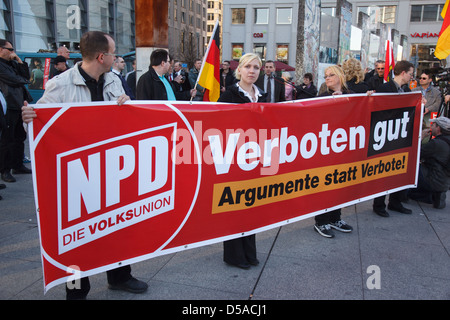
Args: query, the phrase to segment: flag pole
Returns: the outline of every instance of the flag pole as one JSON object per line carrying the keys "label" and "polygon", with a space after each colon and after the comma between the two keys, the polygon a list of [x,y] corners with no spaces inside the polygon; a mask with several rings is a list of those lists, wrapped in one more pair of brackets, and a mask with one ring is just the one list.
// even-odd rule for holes
{"label": "flag pole", "polygon": [[[212,34],[213,35],[210,39],[207,49],[203,58],[202,65],[195,83],[194,88],[194,89],[197,87],[198,81],[203,70],[204,64],[205,66],[206,59],[209,53],[210,48],[217,28],[219,24],[219,20],[216,20],[216,21]],[[190,103],[192,104],[192,100],[193,98],[191,95]]]}

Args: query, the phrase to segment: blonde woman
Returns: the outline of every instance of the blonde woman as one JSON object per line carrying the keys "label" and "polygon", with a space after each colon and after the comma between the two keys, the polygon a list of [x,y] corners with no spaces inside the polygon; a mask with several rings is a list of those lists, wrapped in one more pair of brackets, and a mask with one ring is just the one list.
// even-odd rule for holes
{"label": "blonde woman", "polygon": [[[314,230],[324,237],[329,238],[335,237],[331,229],[333,229],[347,233],[352,231],[354,229],[341,218],[341,209],[337,209],[326,213],[315,216],[315,221]],[[345,75],[342,69],[338,66],[331,66],[325,69],[325,82],[328,90],[318,96],[326,96],[346,94],[353,93],[346,85]]]}
{"label": "blonde woman", "polygon": [[241,57],[239,64],[235,72],[235,76],[238,81],[235,85],[230,86],[220,97],[218,101],[221,102],[241,103],[256,102],[266,102],[266,96],[261,89],[254,84],[259,77],[262,64],[261,60],[257,54],[249,53]]}
{"label": "blonde woman", "polygon": [[346,84],[348,88],[352,91],[356,93],[365,93],[370,90],[368,84],[364,80],[364,72],[360,61],[354,58],[350,58],[344,62],[343,66],[343,70],[346,78]]}
{"label": "blonde woman", "polygon": [[[241,57],[239,64],[235,72],[236,79],[240,80],[236,84],[229,87],[223,92],[218,101],[221,102],[240,103],[259,102],[266,102],[266,96],[254,83],[258,78],[262,64],[260,57],[252,53],[248,53]],[[224,242],[224,254],[223,259],[225,263],[244,269],[248,269],[252,265],[257,266],[259,263],[256,252],[256,238],[254,234],[252,235],[230,240]]]}
{"label": "blonde woman", "polygon": [[349,90],[346,83],[345,75],[341,67],[336,65],[325,68],[325,82],[327,90],[318,96],[326,96],[353,93],[353,91]]}

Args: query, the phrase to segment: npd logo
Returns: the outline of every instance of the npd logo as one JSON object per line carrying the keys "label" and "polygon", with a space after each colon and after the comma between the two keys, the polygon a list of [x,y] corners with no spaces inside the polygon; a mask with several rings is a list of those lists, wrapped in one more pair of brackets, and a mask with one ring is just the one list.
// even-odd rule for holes
{"label": "npd logo", "polygon": [[62,153],[57,155],[58,211],[58,250],[61,254],[120,230],[164,214],[170,215],[175,205],[175,163],[172,158],[176,145],[177,123],[175,122],[112,138]]}

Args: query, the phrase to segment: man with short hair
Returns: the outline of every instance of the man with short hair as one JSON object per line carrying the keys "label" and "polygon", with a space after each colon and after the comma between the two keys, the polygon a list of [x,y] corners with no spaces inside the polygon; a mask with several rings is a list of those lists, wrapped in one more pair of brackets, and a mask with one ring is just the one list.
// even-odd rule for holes
{"label": "man with short hair", "polygon": [[69,49],[66,46],[62,45],[64,46],[60,46],[57,50],[57,55],[62,56],[67,60],[70,59],[70,53]]}
{"label": "man with short hair", "polygon": [[424,70],[420,76],[419,81],[419,86],[411,90],[414,91],[421,91],[422,95],[425,100],[424,112],[423,125],[424,128],[430,128],[430,124],[429,120],[432,112],[438,112],[442,102],[441,91],[432,85],[432,75],[430,70]]}
{"label": "man with short hair", "polygon": [[375,69],[373,75],[368,81],[369,89],[372,90],[378,91],[379,86],[380,86],[384,83],[384,79],[385,61],[381,60],[379,60],[375,62]]}
{"label": "man with short hair", "polygon": [[408,196],[412,199],[428,203],[432,203],[435,208],[441,209],[445,208],[446,193],[449,189],[450,185],[450,119],[446,117],[442,116],[431,120],[431,131],[428,132],[427,137],[433,136],[435,139],[429,139],[428,143],[422,144],[420,155],[421,162],[419,168],[419,174],[417,188],[409,190]]}
{"label": "man with short hair", "polygon": [[[57,56],[53,61],[53,65],[50,69],[50,73],[49,78],[50,79],[70,68],[67,64],[67,62],[70,58],[70,52],[69,50],[65,45],[61,46],[57,49]],[[61,63],[63,57],[64,61],[65,67],[65,70],[64,67],[60,65],[59,69],[56,66],[57,63]]]}
{"label": "man with short hair", "polygon": [[264,74],[259,77],[255,84],[261,89],[267,93],[267,102],[278,102],[285,101],[285,88],[284,81],[281,77],[277,77],[275,73],[276,69],[274,61],[268,59],[264,66]]}
{"label": "man with short hair", "polygon": [[30,76],[28,64],[20,59],[16,53],[10,42],[4,39],[0,39],[0,89],[3,93],[6,102],[7,108],[5,115],[5,123],[0,140],[0,167],[1,179],[6,182],[15,182],[16,178],[11,173],[11,169],[13,174],[22,174],[20,173],[30,174],[31,170],[22,164],[23,163],[26,135],[21,116],[21,107],[24,101],[31,102],[32,98],[25,86],[29,83]]}
{"label": "man with short hair", "polygon": [[118,76],[121,81],[123,88],[125,92],[130,98],[132,100],[136,99],[135,98],[134,94],[129,86],[122,73],[126,66],[125,61],[123,57],[117,56],[113,64],[112,68],[112,72]]}
{"label": "man with short hair", "polygon": [[220,70],[220,87],[221,93],[225,92],[227,87],[231,86],[232,85],[236,82],[236,79],[233,73],[230,69],[230,61],[226,60],[222,62],[222,67]]}
{"label": "man with short hair", "polygon": [[202,86],[198,85],[197,81],[202,64],[202,60],[200,59],[195,59],[194,63],[194,67],[189,71],[188,77],[191,88],[197,89],[196,90],[196,94],[194,98],[194,100],[198,101],[202,101],[205,90]]}
{"label": "man with short hair", "polygon": [[[390,81],[379,86],[377,92],[380,93],[397,93],[410,92],[408,84],[414,73],[414,67],[409,61],[399,61],[394,68],[394,79],[391,79]],[[389,199],[388,209],[406,214],[410,214],[413,212],[409,209],[404,207],[401,202],[406,196],[407,191],[400,191],[390,194]],[[374,199],[373,204],[373,211],[380,216],[385,217],[389,217],[389,213],[384,209],[386,208],[385,201],[386,196],[382,196]]]}
{"label": "man with short hair", "polygon": [[[130,99],[124,92],[120,81],[117,76],[110,72],[115,56],[115,43],[112,37],[108,34],[98,31],[90,31],[83,34],[80,43],[80,48],[82,56],[82,61],[56,78],[49,80],[47,83],[46,89],[41,99],[36,103],[55,103],[101,101],[117,101],[118,106],[123,104]],[[122,290],[135,293],[141,293],[146,291],[148,286],[145,282],[138,280],[131,276],[131,267],[127,265],[106,272],[110,290]],[[67,299],[85,299],[90,289],[89,277],[81,278],[79,289],[66,287]],[[37,116],[35,111],[25,103],[22,109],[22,118],[25,123],[29,123]]]}
{"label": "man with short hair", "polygon": [[175,91],[172,85],[165,76],[169,72],[171,65],[170,57],[168,51],[164,49],[157,49],[152,52],[150,59],[150,65],[149,70],[140,77],[137,84],[136,95],[138,100],[167,100],[172,101],[189,99],[195,92],[194,88],[188,92],[181,92]]}
{"label": "man with short hair", "polygon": [[173,67],[173,71],[170,75],[169,79],[173,85],[175,92],[190,92],[191,88],[188,78],[188,74],[187,73],[183,68],[181,62],[177,61],[175,61]]}

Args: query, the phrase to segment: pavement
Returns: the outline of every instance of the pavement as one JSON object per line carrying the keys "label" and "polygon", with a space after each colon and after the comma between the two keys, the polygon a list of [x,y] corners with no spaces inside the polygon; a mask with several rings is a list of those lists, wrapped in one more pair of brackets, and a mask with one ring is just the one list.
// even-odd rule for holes
{"label": "pavement", "polygon": [[[137,278],[148,283],[149,289],[144,295],[108,290],[105,272],[91,277],[91,289],[88,300],[177,300],[187,305],[187,301],[244,301],[254,303],[261,301],[336,300],[449,300],[450,294],[450,192],[447,192],[447,208],[435,209],[430,205],[410,200],[404,205],[414,212],[410,215],[390,211],[390,218],[380,217],[372,212],[372,201],[363,202],[343,209],[342,219],[354,227],[353,232],[344,234],[336,231],[333,239],[324,238],[313,230],[314,219],[310,218],[260,233],[256,235],[259,265],[246,270],[227,265],[222,261],[223,250],[222,243],[215,244],[158,257],[132,265],[132,274]],[[0,202],[0,300],[65,300],[65,287],[61,285],[51,289],[44,295],[38,228],[35,212],[34,197],[31,175],[15,175],[17,183],[6,183],[7,188],[0,191],[3,198]]]}

